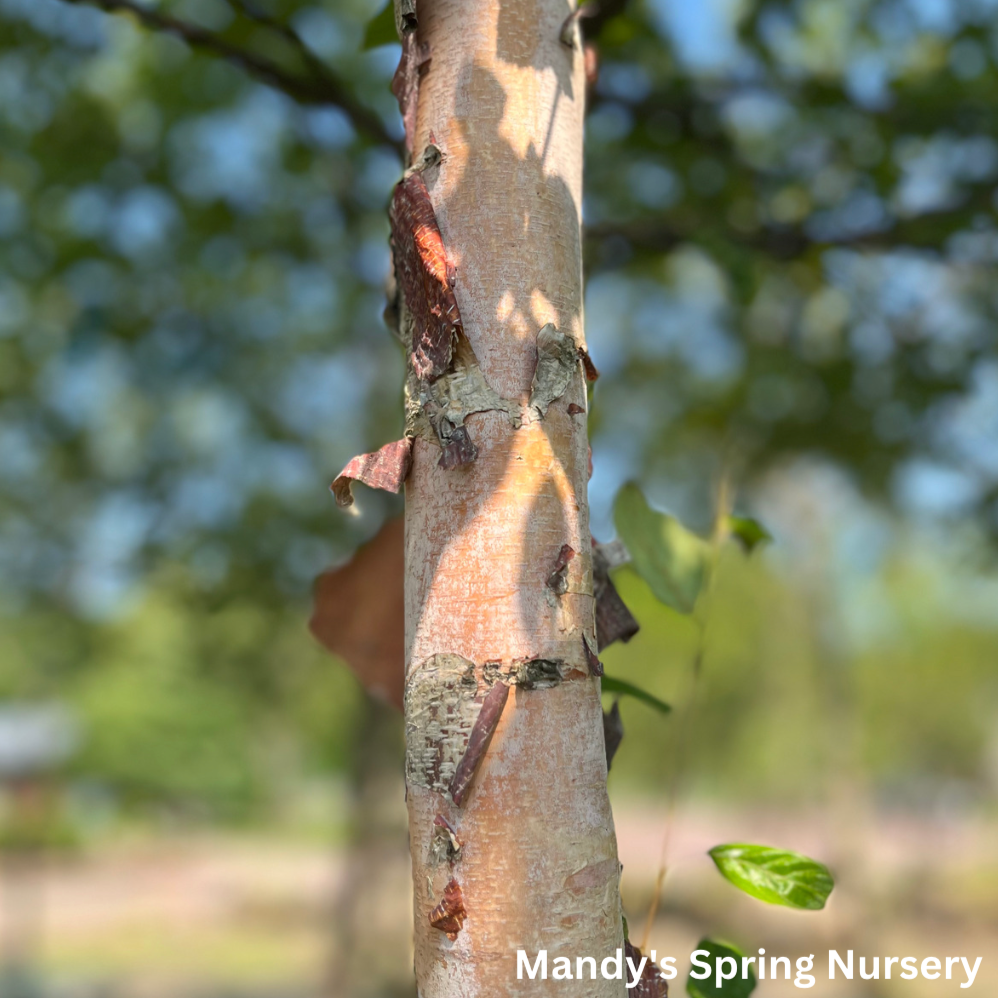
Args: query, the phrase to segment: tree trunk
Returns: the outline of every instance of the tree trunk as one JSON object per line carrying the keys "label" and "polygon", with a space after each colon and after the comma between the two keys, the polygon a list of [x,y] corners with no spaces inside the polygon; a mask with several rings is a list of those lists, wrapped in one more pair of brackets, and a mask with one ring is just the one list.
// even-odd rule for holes
{"label": "tree trunk", "polygon": [[[567,0],[419,0],[417,11],[400,14],[410,73],[409,141],[440,232],[458,317],[443,364],[434,361],[424,327],[442,315],[408,299],[425,293],[404,276],[407,231],[419,249],[423,215],[411,222],[396,192],[392,230],[402,301],[402,333],[411,350],[408,401],[412,464],[406,486],[406,767],[415,910],[415,966],[420,998],[460,998],[579,993],[579,983],[517,979],[517,950],[574,957],[612,955],[623,945],[616,841],[608,798],[596,646],[587,489],[586,390],[583,363],[581,220],[584,57]],[[624,995],[624,983],[600,978],[581,987],[590,996]]]}

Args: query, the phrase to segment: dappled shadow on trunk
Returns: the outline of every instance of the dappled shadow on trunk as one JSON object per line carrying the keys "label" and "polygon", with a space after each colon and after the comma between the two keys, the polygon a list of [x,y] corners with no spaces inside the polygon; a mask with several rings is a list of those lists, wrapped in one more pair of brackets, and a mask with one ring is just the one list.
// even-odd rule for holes
{"label": "dappled shadow on trunk", "polygon": [[[515,951],[553,945],[607,952],[622,944],[616,848],[607,794],[599,685],[592,681],[584,634],[595,644],[587,502],[586,390],[575,348],[564,352],[569,384],[548,406],[528,406],[537,363],[538,332],[548,324],[577,347],[583,347],[579,200],[581,196],[581,51],[559,41],[569,5],[535,0],[470,7],[439,0],[420,7],[420,27],[432,58],[421,86],[414,145],[417,163],[440,156],[424,176],[452,273],[464,333],[490,389],[513,405],[470,414],[464,422],[478,450],[477,459],[461,468],[441,469],[436,440],[417,437],[406,495],[406,658],[410,676],[431,674],[441,656],[464,660],[481,696],[500,678],[515,685],[463,807],[448,798],[431,778],[410,780],[409,801],[415,896],[417,974],[427,995],[515,994]],[[436,737],[412,726],[413,744],[451,750],[451,687],[421,694],[421,717],[445,718]],[[429,846],[439,817],[453,826],[462,843],[459,862],[437,863]],[[439,928],[439,914],[454,880],[460,886],[466,922],[448,935]],[[553,588],[548,582],[557,564],[566,571]],[[568,546],[574,556],[561,565],[559,554]],[[612,983],[591,993],[614,994]]]}
{"label": "dappled shadow on trunk", "polygon": [[[489,69],[471,62],[461,66],[445,126],[430,122],[448,170],[448,157],[460,158],[458,180],[430,178],[429,186],[448,254],[456,273],[455,290],[467,335],[487,382],[501,395],[525,406],[537,361],[535,342],[538,330],[548,322],[582,341],[578,209],[568,183],[545,167],[543,152],[531,144],[519,151],[507,138],[509,102],[502,84]],[[492,567],[484,560],[459,567],[469,589],[464,598],[517,604],[511,626],[536,642],[525,654],[565,656],[562,620],[547,597],[545,582],[558,552],[566,542],[576,551],[588,552],[589,541],[584,502],[586,455],[585,419],[568,412],[569,406],[585,411],[585,388],[581,368],[542,421],[516,430],[498,413],[474,414],[467,419],[470,435],[481,447],[477,462],[467,467],[430,475],[434,495],[409,493],[410,505],[441,504],[433,529],[446,531],[446,541],[432,546],[430,561],[410,566],[410,579],[416,583],[407,605],[423,606],[426,595],[442,579],[440,559],[446,559],[450,546],[501,505],[506,529]],[[576,592],[592,585],[586,556],[574,566]],[[414,463],[434,459],[435,448],[416,444]],[[502,659],[509,632],[498,632],[494,656]],[[525,269],[541,278],[528,288],[515,278]],[[551,134],[550,122],[537,122],[535,131]],[[413,545],[424,549],[422,521]],[[564,67],[571,68],[572,51],[564,47]],[[501,574],[512,565],[520,566],[516,577]],[[414,629],[409,630],[408,650],[413,649]],[[497,175],[505,178],[501,186],[491,182]]]}
{"label": "dappled shadow on trunk", "polygon": [[563,24],[548,22],[547,15],[550,7],[539,0],[503,0],[498,12],[496,54],[501,61],[522,67],[530,67],[538,70],[551,69],[556,75],[560,92],[572,99],[573,85],[571,61],[560,52],[556,58],[550,58],[550,48],[539,43],[539,37],[545,30],[560,32]]}

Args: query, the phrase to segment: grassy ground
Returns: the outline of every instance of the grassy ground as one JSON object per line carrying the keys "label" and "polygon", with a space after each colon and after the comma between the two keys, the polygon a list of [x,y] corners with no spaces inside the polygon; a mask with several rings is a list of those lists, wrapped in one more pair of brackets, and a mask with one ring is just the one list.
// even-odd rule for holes
{"label": "grassy ground", "polygon": [[[51,994],[122,998],[249,998],[321,998],[344,993],[342,936],[346,919],[357,920],[347,948],[356,959],[358,940],[376,936],[377,945],[364,995],[402,995],[409,989],[409,910],[405,838],[401,834],[391,861],[377,860],[377,876],[359,908],[347,877],[362,861],[339,850],[291,840],[214,835],[174,836],[105,843],[72,860],[61,861],[18,881],[4,909],[4,933],[29,916],[33,900],[41,897],[39,963]],[[684,957],[704,933],[734,940],[750,953],[763,945],[769,954],[816,955],[817,983],[810,993],[824,997],[883,998],[967,994],[956,981],[827,982],[827,950],[832,947],[867,955],[985,957],[972,994],[998,995],[998,821],[983,818],[923,819],[851,812],[845,821],[820,812],[777,815],[692,806],[681,808],[669,841],[670,872],[650,942],[659,952]],[[705,853],[712,844],[742,839],[792,847],[828,861],[837,874],[837,888],[826,912],[802,913],[768,907],[741,895],[718,877]],[[634,940],[640,940],[665,826],[665,815],[644,805],[624,801],[616,805],[620,853],[624,864],[623,893]],[[766,981],[755,994],[767,998],[800,993],[791,983]]]}

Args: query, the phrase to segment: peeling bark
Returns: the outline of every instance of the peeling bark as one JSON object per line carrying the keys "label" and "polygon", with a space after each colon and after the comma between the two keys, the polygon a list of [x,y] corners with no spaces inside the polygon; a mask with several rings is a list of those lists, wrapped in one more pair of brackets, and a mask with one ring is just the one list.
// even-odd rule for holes
{"label": "peeling bark", "polygon": [[619,701],[615,700],[609,712],[604,711],[603,718],[603,726],[607,768],[609,772],[613,759],[622,741],[624,734],[624,730],[619,708]]}
{"label": "peeling bark", "polygon": [[445,863],[452,866],[460,859],[462,844],[450,822],[443,815],[439,814],[434,819],[434,829],[430,849],[430,861],[437,865]]}
{"label": "peeling bark", "polygon": [[496,682],[485,698],[470,735],[467,748],[457,768],[450,784],[449,791],[454,803],[460,807],[465,803],[472,781],[498,723],[508,698],[509,688],[502,682]]}
{"label": "peeling bark", "polygon": [[442,434],[447,435],[442,437],[443,452],[439,461],[439,466],[446,469],[451,469],[468,465],[476,459],[478,450],[468,434],[467,428],[463,424],[456,426],[444,420]]}
{"label": "peeling bark", "polygon": [[[610,955],[623,944],[616,845],[608,799],[599,678],[592,673],[596,635],[587,478],[586,387],[587,358],[582,317],[581,200],[584,53],[559,40],[572,6],[565,0],[418,1],[418,34],[434,57],[419,81],[412,148],[438,147],[431,167],[411,171],[395,192],[392,225],[402,333],[410,353],[405,432],[413,439],[413,465],[406,483],[406,768],[414,894],[416,975],[420,998],[503,998],[576,993],[559,981],[516,981],[516,949]],[[623,998],[623,981],[587,981],[588,998]]]}
{"label": "peeling bark", "polygon": [[563,544],[557,556],[553,570],[547,581],[547,586],[558,596],[564,595],[568,590],[568,580],[567,576],[569,564],[575,556],[576,552],[569,544]]}
{"label": "peeling bark", "polygon": [[556,659],[530,659],[516,664],[516,670],[514,674],[516,685],[526,690],[537,690],[546,689],[559,685],[568,675],[570,669],[564,661]]}
{"label": "peeling bark", "polygon": [[460,932],[467,914],[465,909],[463,896],[460,885],[455,879],[451,879],[445,888],[443,898],[430,914],[429,922],[432,927],[442,932],[453,942]]}
{"label": "peeling bark", "polygon": [[597,602],[596,607],[596,629],[599,651],[618,640],[624,643],[628,642],[639,630],[639,625],[622,599],[609,577],[601,579],[596,575]]}
{"label": "peeling bark", "polygon": [[558,38],[562,44],[571,49],[578,48],[581,40],[581,35],[578,23],[580,19],[592,15],[592,7],[578,7],[569,14],[564,21]]}
{"label": "peeling bark", "polygon": [[628,642],[639,630],[639,625],[622,599],[609,577],[600,578],[598,574],[594,574],[596,593],[596,629],[599,651],[618,640],[624,643]]}
{"label": "peeling bark", "polygon": [[481,706],[475,664],[459,655],[442,653],[433,656],[411,672],[405,691],[406,742],[406,781],[409,788],[419,787],[449,793],[451,782],[464,755]]}
{"label": "peeling bark", "polygon": [[595,614],[598,651],[617,641],[627,642],[639,631],[639,625],[620,596],[609,575],[610,569],[629,560],[629,556],[619,541],[611,545],[595,545],[593,557],[593,577],[596,606]]}
{"label": "peeling bark", "polygon": [[396,28],[400,38],[404,37],[407,32],[414,30],[418,26],[417,13],[417,0],[394,0],[394,9]]}
{"label": "peeling bark", "polygon": [[377,452],[360,455],[350,460],[330,486],[339,507],[350,507],[354,501],[351,485],[355,480],[374,488],[396,493],[400,490],[411,468],[412,441],[407,437],[382,446]]}
{"label": "peeling bark", "polygon": [[587,381],[594,382],[599,378],[599,372],[586,349],[582,346],[578,352],[583,365]]}
{"label": "peeling bark", "polygon": [[579,349],[572,338],[558,331],[552,323],[546,323],[537,334],[536,346],[538,359],[531,386],[529,406],[539,418],[543,418],[552,402],[564,394],[577,367],[579,356]]}
{"label": "peeling bark", "polygon": [[593,648],[587,635],[583,634],[583,640],[587,661],[592,675],[601,677],[603,674],[603,667],[597,653]]}
{"label": "peeling bark", "polygon": [[[668,998],[668,983],[654,963],[649,960],[643,970],[640,978],[636,986],[627,993],[635,998]],[[641,950],[630,942],[630,940],[625,940],[625,959],[629,958],[634,967],[640,966],[643,954]]]}
{"label": "peeling bark", "polygon": [[391,90],[398,101],[403,121],[406,150],[410,158],[413,151],[413,138],[420,76],[426,69],[430,60],[429,46],[419,42],[415,13],[409,15],[401,35],[402,43],[402,51],[399,64],[391,82]]}
{"label": "peeling bark", "polygon": [[462,327],[460,313],[453,290],[454,274],[449,265],[433,207],[421,171],[410,172],[395,188],[390,211],[393,254],[396,276],[411,329],[410,363],[417,377],[433,382],[450,368],[454,347]]}
{"label": "peeling bark", "polygon": [[587,42],[584,46],[584,55],[585,77],[587,85],[587,89],[591,91],[596,87],[599,77],[599,56],[597,47],[592,43]]}
{"label": "peeling bark", "polygon": [[442,452],[438,464],[442,468],[449,470],[470,465],[478,457],[478,449],[470,436],[466,422],[468,416],[483,412],[500,412],[506,414],[512,426],[517,427],[523,422],[523,408],[517,401],[502,398],[488,385],[467,339],[459,336],[451,367],[446,373],[431,382],[419,379],[412,373],[407,384],[406,421],[408,434],[439,442]]}

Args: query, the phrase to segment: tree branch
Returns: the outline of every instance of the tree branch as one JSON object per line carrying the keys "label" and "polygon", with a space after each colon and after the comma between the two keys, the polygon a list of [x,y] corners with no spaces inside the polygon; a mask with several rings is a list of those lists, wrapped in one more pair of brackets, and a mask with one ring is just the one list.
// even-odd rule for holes
{"label": "tree branch", "polygon": [[309,68],[310,76],[300,76],[290,72],[271,59],[236,46],[212,31],[148,8],[133,0],[63,0],[68,3],[97,7],[109,13],[131,13],[144,27],[176,36],[193,48],[219,56],[239,67],[255,78],[284,93],[301,104],[312,106],[336,106],[347,115],[358,132],[379,143],[401,150],[401,144],[388,130],[379,116],[357,100],[346,84],[311,52],[303,40],[293,29],[274,20],[238,0],[235,6],[249,17],[278,33],[295,48]]}
{"label": "tree branch", "polygon": [[743,250],[760,252],[779,260],[789,260],[802,255],[813,243],[798,229],[781,230],[763,229],[753,233],[739,232],[735,230],[700,227],[689,228],[672,224],[667,220],[646,217],[627,221],[600,223],[583,227],[585,241],[600,242],[611,238],[622,239],[637,249],[655,253],[667,253],[684,244],[693,243],[718,245],[722,242]]}
{"label": "tree branch", "polygon": [[589,41],[596,41],[604,25],[618,15],[624,12],[627,5],[627,0],[598,0],[593,5],[594,9],[581,20],[584,37]]}
{"label": "tree branch", "polygon": [[989,184],[980,184],[966,190],[960,202],[908,217],[895,218],[884,228],[824,239],[813,236],[802,226],[764,226],[753,232],[741,232],[731,228],[707,224],[681,225],[663,216],[657,218],[648,216],[618,223],[612,221],[584,227],[585,239],[597,241],[614,237],[623,238],[639,249],[655,252],[668,252],[684,243],[725,244],[745,250],[763,253],[777,260],[790,260],[800,257],[810,250],[843,247],[859,250],[880,251],[908,248],[941,249],[948,238],[958,232],[970,229],[977,218],[992,212],[992,190]]}
{"label": "tree branch", "polygon": [[331,75],[327,67],[309,47],[301,36],[292,26],[277,19],[259,8],[250,0],[227,0],[229,6],[249,19],[267,28],[284,39],[299,55],[314,75],[320,78]]}

